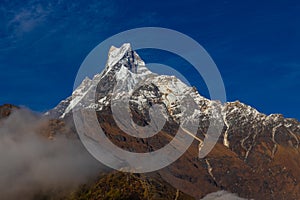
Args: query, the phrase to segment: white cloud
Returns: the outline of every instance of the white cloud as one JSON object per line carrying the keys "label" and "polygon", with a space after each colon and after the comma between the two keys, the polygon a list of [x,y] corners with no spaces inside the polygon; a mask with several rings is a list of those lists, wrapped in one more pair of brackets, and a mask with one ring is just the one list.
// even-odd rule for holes
{"label": "white cloud", "polygon": [[230,192],[225,191],[221,190],[223,191],[219,191],[212,193],[209,194],[200,200],[246,200],[246,199],[238,197],[236,194],[228,193]]}

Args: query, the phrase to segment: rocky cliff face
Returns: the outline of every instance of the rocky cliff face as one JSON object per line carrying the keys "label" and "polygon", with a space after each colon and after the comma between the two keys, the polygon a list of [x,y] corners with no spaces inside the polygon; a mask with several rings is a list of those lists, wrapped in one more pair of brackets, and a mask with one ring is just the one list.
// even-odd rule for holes
{"label": "rocky cliff face", "polygon": [[[170,142],[180,125],[187,125],[191,122],[197,122],[197,134],[193,143],[184,155],[173,164],[159,171],[160,175],[172,185],[184,192],[197,198],[201,198],[209,193],[221,190],[226,190],[237,194],[241,197],[259,199],[300,199],[300,151],[299,147],[300,135],[300,123],[294,119],[286,119],[282,115],[274,114],[268,116],[259,112],[253,108],[237,101],[223,104],[219,102],[210,100],[201,96],[195,88],[187,86],[175,77],[155,74],[148,70],[141,59],[131,48],[129,44],[124,44],[121,48],[112,47],[109,53],[107,64],[103,72],[95,75],[92,79],[86,78],[78,88],[74,91],[72,96],[61,102],[57,107],[50,111],[46,115],[68,121],[74,111],[82,109],[96,110],[99,122],[108,137],[115,145],[132,152],[148,152],[157,150]],[[162,129],[158,134],[148,138],[139,138],[126,134],[113,117],[113,107],[115,103],[115,99],[128,103],[128,108],[124,105],[133,121],[140,126],[145,126],[151,123],[150,107],[156,104],[161,105],[165,112],[163,116],[165,123]],[[203,142],[207,135],[208,126],[212,123],[222,124],[222,130],[218,142],[207,156],[199,158]],[[196,104],[190,113],[188,107],[192,104],[181,104],[188,95]],[[96,90],[95,97],[89,95],[91,90]],[[142,81],[142,85],[135,84]]]}

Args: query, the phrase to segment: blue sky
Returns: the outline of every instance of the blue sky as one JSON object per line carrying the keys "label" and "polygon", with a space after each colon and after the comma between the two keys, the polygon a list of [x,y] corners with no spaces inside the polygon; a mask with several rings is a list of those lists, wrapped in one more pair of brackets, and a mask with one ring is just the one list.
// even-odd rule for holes
{"label": "blue sky", "polygon": [[[151,26],[165,27],[179,31],[191,37],[200,43],[208,52],[214,60],[222,75],[226,87],[227,97],[229,101],[239,100],[256,108],[263,113],[281,113],[285,116],[300,119],[299,105],[300,71],[300,1],[294,1],[189,1],[118,1],[110,0],[104,1],[98,0],[86,2],[86,1],[57,0],[49,1],[31,0],[27,1],[3,0],[0,3],[0,86],[1,90],[0,103],[10,103],[25,106],[37,111],[45,111],[55,106],[58,102],[71,94],[75,77],[81,63],[87,55],[94,47],[107,38],[119,32],[138,27]],[[147,63],[154,60],[173,65],[185,64],[162,54],[149,54],[141,52],[143,58]],[[197,86],[200,93],[207,97],[207,90],[201,81],[191,75],[189,79],[193,85]]]}

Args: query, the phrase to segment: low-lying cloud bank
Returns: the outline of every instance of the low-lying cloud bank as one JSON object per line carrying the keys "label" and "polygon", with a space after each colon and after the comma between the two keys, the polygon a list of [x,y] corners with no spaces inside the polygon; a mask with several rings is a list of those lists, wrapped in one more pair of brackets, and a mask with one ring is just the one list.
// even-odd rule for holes
{"label": "low-lying cloud bank", "polygon": [[13,112],[8,118],[0,120],[0,189],[1,199],[33,199],[34,195],[52,192],[57,193],[63,192],[73,188],[93,177],[97,176],[100,171],[103,167],[99,162],[92,158],[82,145],[80,141],[74,137],[69,138],[58,133],[52,141],[46,137],[41,135],[38,130],[44,124],[48,122],[39,116],[27,110],[23,109]]}

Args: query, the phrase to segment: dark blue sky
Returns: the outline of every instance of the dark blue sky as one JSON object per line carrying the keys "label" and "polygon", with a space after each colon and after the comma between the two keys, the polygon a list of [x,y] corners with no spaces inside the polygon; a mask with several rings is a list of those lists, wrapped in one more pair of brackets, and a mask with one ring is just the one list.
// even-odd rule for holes
{"label": "dark blue sky", "polygon": [[[200,43],[209,53],[219,68],[225,84],[228,101],[239,100],[256,108],[260,111],[268,114],[273,113],[281,113],[287,117],[300,118],[299,106],[300,68],[300,1],[208,1],[152,1],[124,1],[102,0],[88,1],[55,0],[49,1],[31,0],[27,1],[7,0],[0,0],[0,86],[1,90],[0,103],[9,103],[26,106],[36,111],[44,111],[53,107],[60,101],[71,94],[76,73],[86,55],[97,45],[108,37],[125,30],[145,26],[155,26],[173,29],[188,35]],[[191,83],[196,85],[201,94],[207,95],[206,88],[195,80]],[[156,57],[143,54],[145,62],[151,61]],[[156,59],[167,62],[168,58],[159,54]]]}

